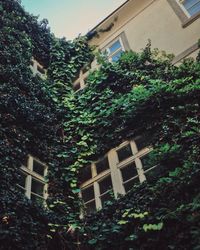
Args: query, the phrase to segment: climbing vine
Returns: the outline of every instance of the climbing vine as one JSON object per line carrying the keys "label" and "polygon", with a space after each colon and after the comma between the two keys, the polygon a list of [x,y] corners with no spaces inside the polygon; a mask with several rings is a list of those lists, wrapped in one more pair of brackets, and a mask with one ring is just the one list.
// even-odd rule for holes
{"label": "climbing vine", "polygon": [[[200,67],[199,60],[186,59],[180,66],[171,65],[171,56],[162,56],[156,51],[152,51],[149,43],[142,53],[131,52],[123,54],[119,62],[111,64],[104,57],[99,59],[100,68],[90,73],[86,87],[77,93],[72,90],[72,83],[77,76],[80,69],[86,64],[90,64],[93,58],[92,51],[87,44],[87,38],[79,37],[72,42],[62,39],[57,39],[50,31],[47,20],[38,22],[37,18],[27,13],[16,0],[0,1],[0,121],[1,150],[0,155],[0,195],[0,249],[153,249],[198,249],[200,241],[199,222],[199,136],[199,99]],[[153,151],[149,154],[148,165],[158,165],[156,171],[145,183],[135,186],[126,196],[108,201],[102,210],[80,219],[80,208],[83,204],[79,197],[79,174],[81,169],[124,141],[133,138],[142,134],[146,139],[146,144],[153,146]],[[48,164],[48,193],[47,208],[29,200],[20,192],[16,184],[20,181],[20,165],[25,164],[28,153]],[[30,63],[32,56],[48,70],[46,80],[31,74]]]}

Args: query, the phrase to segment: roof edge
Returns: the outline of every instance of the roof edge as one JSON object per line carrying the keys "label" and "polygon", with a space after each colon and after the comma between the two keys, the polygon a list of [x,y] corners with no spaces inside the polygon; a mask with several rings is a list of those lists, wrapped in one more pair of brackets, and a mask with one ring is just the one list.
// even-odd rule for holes
{"label": "roof edge", "polygon": [[125,1],[123,4],[122,4],[116,9],[112,12],[106,17],[95,26],[95,27],[88,31],[86,35],[87,35],[94,32],[97,28],[99,26],[102,24],[114,14],[127,4],[130,0]]}

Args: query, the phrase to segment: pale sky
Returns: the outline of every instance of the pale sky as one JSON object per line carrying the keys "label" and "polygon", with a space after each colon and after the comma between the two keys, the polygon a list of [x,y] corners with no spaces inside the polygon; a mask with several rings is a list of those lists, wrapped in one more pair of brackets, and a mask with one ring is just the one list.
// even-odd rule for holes
{"label": "pale sky", "polygon": [[40,19],[47,18],[52,32],[58,37],[65,37],[69,40],[74,38],[80,34],[84,35],[119,6],[127,0],[22,0],[22,4],[27,11],[35,15],[39,15]]}

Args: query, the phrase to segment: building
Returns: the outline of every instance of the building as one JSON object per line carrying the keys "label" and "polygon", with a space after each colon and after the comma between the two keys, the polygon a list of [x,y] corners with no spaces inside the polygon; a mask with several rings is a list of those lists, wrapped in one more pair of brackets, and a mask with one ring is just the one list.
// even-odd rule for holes
{"label": "building", "polygon": [[[186,57],[195,57],[198,52],[198,46],[197,42],[200,37],[200,0],[128,0],[91,30],[87,35],[90,37],[89,44],[98,48],[101,52],[107,51],[109,60],[115,62],[123,51],[132,50],[138,52],[145,47],[149,39],[151,40],[152,48],[157,48],[168,53],[173,53],[175,56],[173,63],[177,63]],[[85,87],[85,81],[88,75],[88,70],[83,68],[78,78],[74,83],[74,88],[76,91]],[[90,68],[94,68],[97,66],[95,62],[93,62]]]}
{"label": "building", "polygon": [[[99,51],[106,52],[110,62],[116,62],[120,56],[122,52],[132,50],[138,52],[145,47],[150,38],[153,48],[159,48],[159,49],[175,55],[172,63],[177,63],[188,56],[195,57],[199,51],[197,42],[200,37],[200,0],[128,0],[91,30],[87,35],[91,46],[96,46]],[[145,181],[150,171],[154,170],[156,166],[147,166],[145,160],[152,148],[148,148],[141,138],[134,138],[130,141],[126,141],[117,147],[109,151],[103,157],[81,171],[81,195],[88,210],[93,210],[102,208],[104,202],[110,198],[111,191],[116,198],[118,194],[125,194],[130,190],[134,183]],[[21,168],[23,175],[23,182],[20,186],[29,198],[47,199],[47,186],[44,179],[47,169],[46,165],[29,155],[27,163]],[[86,86],[86,80],[90,71],[98,67],[96,61],[94,60],[89,71],[87,66],[80,71],[79,77],[74,83],[74,90],[79,91]],[[46,71],[34,58],[31,62],[31,68],[34,75],[36,74],[45,79]]]}
{"label": "building", "polygon": [[[145,47],[150,38],[153,48],[159,48],[159,49],[175,55],[173,62],[175,64],[187,57],[195,57],[198,52],[198,46],[197,42],[200,37],[200,0],[195,0],[128,0],[96,26],[87,34],[90,39],[88,43],[103,52],[107,52],[108,60],[112,62],[116,62],[123,51],[132,50],[138,52]],[[118,194],[124,194],[129,191],[135,182],[141,182],[145,181],[148,175],[157,166],[147,166],[144,161],[151,149],[146,146],[141,138],[133,138],[133,140],[124,142],[116,148],[110,150],[106,155],[89,166],[83,169],[81,175],[81,195],[88,211],[102,208],[104,202],[109,199],[111,190],[116,198]],[[74,90],[77,91],[87,86],[86,80],[89,72],[87,68],[83,68],[80,73],[79,77],[74,83]],[[99,66],[94,61],[91,65],[91,70]]]}

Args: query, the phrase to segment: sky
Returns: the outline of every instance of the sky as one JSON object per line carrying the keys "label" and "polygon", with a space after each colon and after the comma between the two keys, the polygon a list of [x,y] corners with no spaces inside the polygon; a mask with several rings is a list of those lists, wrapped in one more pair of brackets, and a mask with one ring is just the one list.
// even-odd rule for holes
{"label": "sky", "polygon": [[39,15],[39,19],[47,18],[49,22],[49,26],[51,27],[51,31],[58,37],[65,37],[69,40],[73,39],[80,34],[84,35],[90,30],[94,27],[102,20],[118,7],[127,0],[22,0],[22,4],[28,12],[35,15]]}

